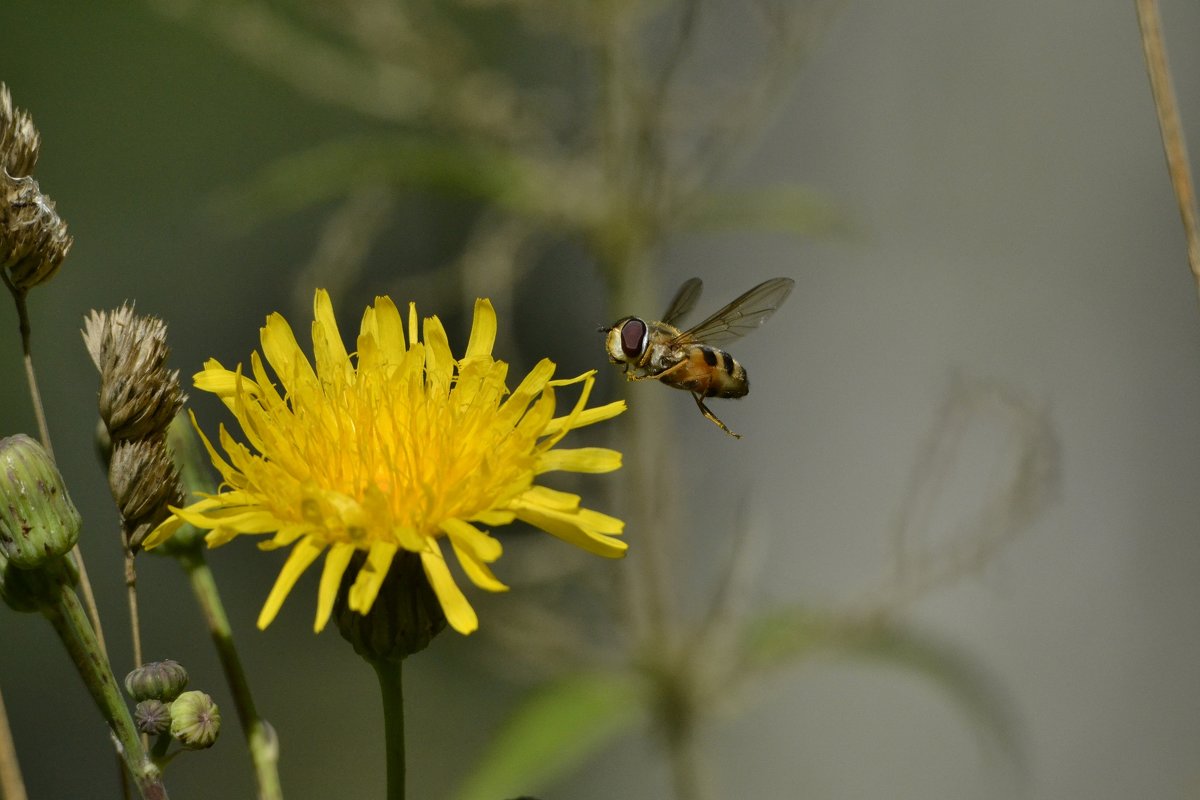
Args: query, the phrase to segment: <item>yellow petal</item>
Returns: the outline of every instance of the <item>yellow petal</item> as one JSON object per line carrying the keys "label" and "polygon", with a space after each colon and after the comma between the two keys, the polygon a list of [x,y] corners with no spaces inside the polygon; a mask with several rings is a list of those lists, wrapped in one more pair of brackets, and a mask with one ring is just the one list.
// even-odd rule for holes
{"label": "yellow petal", "polygon": [[473,554],[458,546],[452,539],[451,544],[460,564],[470,580],[477,586],[486,590],[494,592],[507,591],[509,587],[498,580],[485,563],[477,559]]}
{"label": "yellow petal", "polygon": [[505,430],[515,426],[522,417],[531,402],[541,394],[553,374],[555,367],[554,363],[548,359],[542,359],[526,376],[498,410],[494,424],[498,430]]}
{"label": "yellow petal", "polygon": [[618,451],[606,448],[586,447],[571,449],[554,449],[539,453],[536,459],[536,473],[541,474],[552,471],[567,471],[583,473],[606,473],[620,468],[622,463],[622,454]]}
{"label": "yellow petal", "polygon": [[426,348],[425,366],[427,379],[431,390],[444,397],[449,392],[453,373],[454,361],[446,333],[439,319],[435,316],[424,319],[423,338]]}
{"label": "yellow petal", "polygon": [[338,328],[329,295],[324,289],[318,289],[314,299],[314,321],[312,325],[312,334],[316,372],[323,386],[341,386],[353,382],[353,368],[351,364]]}
{"label": "yellow petal", "polygon": [[460,519],[448,518],[440,522],[440,529],[447,534],[456,548],[460,548],[467,551],[476,559],[483,562],[493,562],[499,558],[502,552],[502,546],[499,541],[480,531],[471,524]]}
{"label": "yellow petal", "polygon": [[217,362],[209,360],[202,371],[193,374],[193,383],[196,389],[212,393],[224,399],[233,396],[237,383],[237,373],[222,367]]}
{"label": "yellow petal", "polygon": [[510,524],[515,518],[515,514],[509,511],[490,509],[481,512],[470,518],[470,521],[489,526],[500,526]]}
{"label": "yellow petal", "polygon": [[543,486],[532,486],[522,495],[521,500],[524,504],[538,505],[558,511],[573,512],[579,508],[581,499],[578,495],[556,490]]}
{"label": "yellow petal", "polygon": [[376,541],[371,544],[364,562],[349,593],[349,607],[363,615],[369,612],[387,575],[393,559],[398,549],[394,543]]}
{"label": "yellow petal", "polygon": [[[547,450],[552,447],[570,430],[575,427],[578,419],[585,407],[594,384],[594,377],[595,371],[591,371],[573,379],[564,381],[559,385],[567,385],[574,382],[583,381],[583,386],[573,410],[559,423],[562,428],[538,445],[543,450]],[[558,383],[551,381],[552,386]]]}
{"label": "yellow petal", "polygon": [[584,515],[585,508],[574,514],[558,512],[541,506],[525,505],[515,508],[518,518],[588,552],[608,558],[623,557],[628,544],[620,540],[611,538],[587,525]]}
{"label": "yellow petal", "polygon": [[547,424],[544,430],[544,435],[555,435],[564,429],[566,423],[570,422],[572,429],[577,429],[612,418],[626,411],[626,404],[624,400],[618,400],[602,406],[585,409],[573,418],[569,416],[559,417],[552,420]]}
{"label": "yellow petal", "polygon": [[403,324],[397,307],[388,296],[375,297],[375,323],[377,328],[376,337],[385,364],[399,364],[406,351]]}
{"label": "yellow petal", "polygon": [[473,319],[469,341],[465,353],[464,360],[491,355],[497,332],[497,323],[495,311],[489,299],[478,298],[475,302]]}
{"label": "yellow petal", "polygon": [[422,563],[426,576],[440,603],[450,626],[463,635],[473,633],[478,627],[477,615],[455,582],[441,553],[432,548],[421,552]]}
{"label": "yellow petal", "polygon": [[297,342],[291,328],[281,315],[276,313],[269,315],[264,326],[260,331],[260,342],[263,354],[279,379],[287,394],[293,395],[312,390],[319,386],[316,376],[308,359]]}
{"label": "yellow petal", "polygon": [[326,556],[319,585],[317,608],[314,625],[314,632],[320,632],[327,623],[332,611],[335,599],[344,574],[356,549],[353,544],[334,544]]}
{"label": "yellow petal", "polygon": [[409,349],[418,342],[418,318],[415,303],[410,302],[408,310],[408,335]]}
{"label": "yellow petal", "polygon": [[260,613],[257,623],[258,629],[265,629],[276,616],[284,600],[301,575],[322,552],[323,546],[316,543],[310,537],[300,541],[293,549],[278,576]]}
{"label": "yellow petal", "polygon": [[170,538],[185,524],[184,520],[173,514],[161,523],[147,535],[142,544],[143,549],[151,549],[162,543]]}

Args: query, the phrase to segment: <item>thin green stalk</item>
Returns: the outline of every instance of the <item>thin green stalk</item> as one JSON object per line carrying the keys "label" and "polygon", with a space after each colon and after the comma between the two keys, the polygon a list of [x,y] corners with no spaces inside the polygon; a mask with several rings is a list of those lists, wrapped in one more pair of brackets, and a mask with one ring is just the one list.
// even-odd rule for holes
{"label": "thin green stalk", "polygon": [[258,715],[244,670],[234,642],[231,628],[212,573],[198,546],[186,551],[177,558],[189,579],[193,592],[202,610],[234,701],[254,767],[260,800],[282,800],[283,796],[278,770],[278,749],[276,737],[270,725]]}
{"label": "thin green stalk", "polygon": [[146,800],[166,800],[167,794],[158,768],[146,755],[126,704],[104,654],[75,593],[64,587],[53,604],[43,607],[42,612],[52,624],[75,664],[101,713],[110,726],[120,747],[120,754],[142,797]]}
{"label": "thin green stalk", "polygon": [[133,657],[133,665],[135,669],[140,668],[143,664],[143,656],[140,627],[140,619],[137,594],[137,576],[133,553],[127,545],[123,548],[125,564],[125,580],[127,591],[127,600],[130,622]]}
{"label": "thin green stalk", "polygon": [[[9,278],[7,271],[0,269],[0,278],[12,294],[18,315],[19,329],[21,337],[26,376],[41,443],[53,461],[54,455],[49,430],[32,360],[31,337],[31,325],[27,303],[27,290],[15,286]],[[83,594],[90,622],[107,661],[107,651],[97,605],[81,551],[76,543],[72,551],[78,573],[80,588]]]}
{"label": "thin green stalk", "polygon": [[26,800],[27,796],[22,777],[3,699],[0,694],[0,796],[7,800]]}
{"label": "thin green stalk", "polygon": [[18,315],[19,331],[21,336],[26,376],[41,443],[53,459],[53,453],[48,426],[32,360],[31,345],[31,326],[26,299],[27,292],[10,283],[6,273],[1,272],[4,276],[4,281],[13,296]]}
{"label": "thin green stalk", "polygon": [[404,718],[402,680],[402,660],[369,660],[377,675],[380,685],[385,725],[385,755],[387,766],[387,800],[405,800],[406,771],[404,739]]}

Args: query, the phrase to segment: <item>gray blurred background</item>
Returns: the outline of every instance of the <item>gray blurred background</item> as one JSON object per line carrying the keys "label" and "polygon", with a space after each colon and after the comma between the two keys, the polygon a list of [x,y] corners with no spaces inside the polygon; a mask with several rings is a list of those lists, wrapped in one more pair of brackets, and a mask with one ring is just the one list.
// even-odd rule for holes
{"label": "gray blurred background", "polygon": [[[702,730],[701,744],[715,797],[813,798],[1200,797],[1200,529],[1200,313],[1162,155],[1131,3],[875,2],[840,5],[725,183],[743,188],[789,180],[819,190],[850,222],[843,234],[804,238],[773,232],[678,234],[655,253],[652,307],[620,311],[654,316],[685,277],[705,279],[704,313],[769,276],[792,276],[798,288],[770,325],[732,350],[751,372],[751,396],[712,407],[745,440],[734,443],[700,418],[686,395],[642,384],[628,398],[663,403],[672,425],[689,548],[679,596],[700,605],[728,549],[729,532],[747,519],[764,533],[750,607],[802,603],[815,608],[851,608],[885,584],[916,461],[954,385],[986,385],[1049,421],[1058,453],[1056,499],[961,574],[905,601],[898,615],[976,661],[1002,693],[1022,755],[1012,764],[936,685],[890,666],[817,659],[780,672]],[[36,176],[68,222],[76,244],[59,277],[31,296],[42,389],[62,470],[88,524],[82,546],[99,593],[113,654],[128,654],[114,512],[91,448],[96,377],[77,335],[84,313],[128,300],[169,322],[176,366],[188,376],[208,357],[245,362],[266,313],[283,310],[305,341],[304,266],[310,263],[329,204],[239,227],[217,212],[232,187],[286,154],[347,135],[386,131],[381,121],[314,98],[250,64],[202,26],[141,5],[4,1],[0,8],[0,75],[44,137]],[[281,733],[283,789],[292,799],[382,795],[382,728],[373,676],[334,632],[310,633],[316,581],[303,580],[266,633],[252,626],[282,559],[240,539],[211,555],[261,710]],[[112,797],[114,765],[100,721],[42,619],[0,613],[0,679],[32,798]],[[511,598],[483,601],[481,634],[468,640],[448,632],[406,670],[411,797],[444,798],[533,680],[485,636]],[[497,346],[523,368],[549,354],[566,374],[602,369],[601,399],[620,391],[594,331],[613,316],[594,265],[568,244],[527,266],[498,310],[513,325]],[[363,268],[335,296],[345,333],[374,294],[390,293],[446,320],[457,350],[465,341],[470,308],[433,278],[477,212],[460,200],[412,194],[396,199]],[[196,610],[171,562],[144,559],[142,581],[148,655],[184,659],[200,687],[226,698]],[[539,798],[669,797],[667,771],[657,751],[642,734],[625,737]],[[183,756],[167,774],[172,798],[252,796],[252,775],[228,704],[226,735],[213,752]],[[1161,6],[1183,115],[1200,150],[1200,5],[1169,0]],[[12,306],[0,301],[0,433],[33,432]],[[700,46],[719,44],[696,68],[718,80],[739,62],[738,4],[718,4]],[[561,68],[549,35],[518,66],[529,82]],[[1003,448],[984,437],[945,485],[971,493],[974,464]],[[646,530],[629,527],[630,558],[593,568],[603,575],[634,567]],[[964,499],[952,491],[929,513],[931,537]],[[224,418],[206,397],[197,401],[208,431]],[[611,508],[600,488],[588,502]]]}

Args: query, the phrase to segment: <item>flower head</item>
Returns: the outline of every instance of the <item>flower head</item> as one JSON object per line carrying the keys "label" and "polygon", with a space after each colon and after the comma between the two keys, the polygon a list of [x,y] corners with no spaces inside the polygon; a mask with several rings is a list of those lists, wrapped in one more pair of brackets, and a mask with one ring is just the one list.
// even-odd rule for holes
{"label": "flower head", "polygon": [[[312,332],[315,366],[308,361],[283,316],[272,314],[261,331],[262,350],[280,385],[273,383],[258,352],[251,354],[249,376],[210,360],[195,378],[196,389],[216,393],[238,420],[248,444],[239,443],[221,426],[219,439],[224,458],[205,437],[209,453],[223,480],[221,490],[175,512],[144,544],[150,548],[166,540],[184,521],[208,530],[209,546],[221,545],[241,534],[269,535],[260,549],[293,548],[257,620],[261,629],[270,623],[299,576],[324,553],[314,629],[321,630],[329,619],[341,579],[357,552],[366,558],[348,594],[349,608],[362,614],[371,609],[393,560],[402,550],[416,554],[452,628],[467,634],[477,627],[477,617],[449,571],[444,545],[448,543],[465,575],[478,587],[493,591],[506,590],[488,567],[501,555],[501,544],[479,526],[499,526],[519,519],[597,555],[617,558],[625,552],[621,520],[581,506],[579,496],[535,484],[536,477],[549,471],[608,472],[620,467],[620,452],[603,448],[555,448],[568,431],[616,416],[625,409],[622,401],[587,409],[595,372],[553,381],[554,364],[543,358],[511,392],[506,389],[507,363],[491,358],[497,322],[490,301],[477,299],[469,342],[462,359],[455,359],[438,317],[424,318],[419,337],[416,307],[410,303],[406,322],[390,298],[380,297],[364,312],[354,357],[346,352],[327,292],[317,291]],[[558,389],[575,383],[581,386],[577,402],[564,414],[555,417]]]}

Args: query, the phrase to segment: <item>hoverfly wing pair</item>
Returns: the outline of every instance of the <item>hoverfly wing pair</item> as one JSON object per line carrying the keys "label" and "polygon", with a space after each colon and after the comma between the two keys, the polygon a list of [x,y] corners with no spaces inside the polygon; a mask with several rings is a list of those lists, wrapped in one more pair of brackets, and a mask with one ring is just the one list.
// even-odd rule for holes
{"label": "hoverfly wing pair", "polygon": [[670,386],[690,392],[702,414],[731,436],[742,438],[727,427],[703,402],[705,397],[736,398],[749,393],[746,370],[727,352],[713,346],[731,341],[761,326],[784,303],[795,283],[790,278],[775,278],[759,284],[692,328],[681,332],[675,325],[693,307],[701,294],[702,281],[692,277],[680,287],[661,321],[647,321],[637,317],[627,317],[600,331],[606,332],[606,351],[611,363],[624,364],[627,380],[656,379]]}

